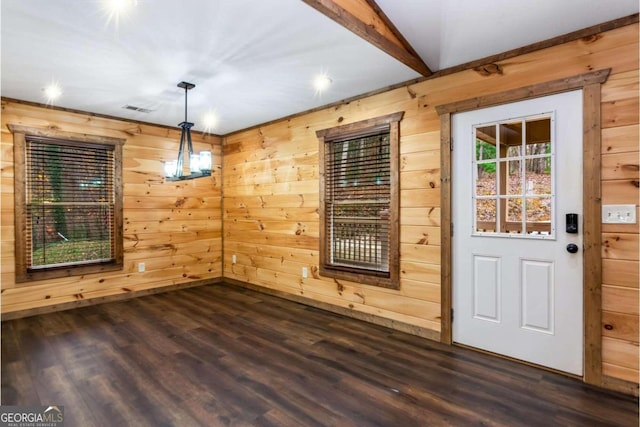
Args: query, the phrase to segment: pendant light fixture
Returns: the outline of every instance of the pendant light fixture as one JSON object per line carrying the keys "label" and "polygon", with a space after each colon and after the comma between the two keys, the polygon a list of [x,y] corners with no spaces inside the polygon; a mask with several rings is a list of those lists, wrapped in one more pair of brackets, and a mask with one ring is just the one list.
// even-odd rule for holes
{"label": "pendant light fixture", "polygon": [[[209,176],[211,175],[212,164],[211,151],[202,151],[196,154],[193,149],[191,133],[191,129],[195,123],[187,121],[187,97],[188,91],[194,88],[195,84],[182,81],[177,86],[184,89],[185,93],[185,120],[178,125],[182,130],[181,133],[179,149],[177,161],[171,161],[165,162],[165,177],[167,181],[177,181]],[[186,140],[189,157],[189,167],[190,171],[189,175],[184,175],[183,167],[185,142]]]}

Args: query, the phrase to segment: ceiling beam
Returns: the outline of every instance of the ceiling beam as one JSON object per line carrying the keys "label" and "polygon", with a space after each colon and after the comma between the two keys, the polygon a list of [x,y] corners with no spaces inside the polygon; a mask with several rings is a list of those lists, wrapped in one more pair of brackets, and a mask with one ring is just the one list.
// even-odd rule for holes
{"label": "ceiling beam", "polygon": [[336,22],[385,52],[417,72],[426,77],[433,73],[416,52],[379,7],[374,0],[301,0]]}

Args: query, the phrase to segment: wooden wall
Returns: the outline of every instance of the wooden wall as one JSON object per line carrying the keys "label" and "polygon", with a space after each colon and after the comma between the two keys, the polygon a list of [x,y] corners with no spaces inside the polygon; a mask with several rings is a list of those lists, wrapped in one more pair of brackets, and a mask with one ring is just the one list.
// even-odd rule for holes
{"label": "wooden wall", "polygon": [[[110,119],[34,106],[3,99],[2,103],[0,159],[1,175],[1,268],[2,312],[5,318],[24,310],[42,310],[52,306],[67,306],[97,298],[121,296],[133,292],[151,292],[163,287],[184,285],[220,278],[222,274],[221,195],[221,137],[194,135],[194,150],[212,149],[214,161],[213,177],[183,182],[163,182],[163,161],[176,159],[180,135],[179,130]],[[13,138],[7,127],[8,123],[71,132],[115,137],[127,139],[123,149],[124,239],[124,269],[120,271],[21,284],[15,284],[14,230]],[[146,272],[138,273],[138,262],[145,262]]]}
{"label": "wooden wall", "polygon": [[[414,325],[437,339],[440,329],[440,123],[435,106],[575,75],[603,68],[612,68],[611,75],[602,92],[602,196],[604,204],[621,203],[638,205],[638,28],[637,24],[502,61],[480,72],[470,70],[431,79],[358,100],[229,135],[224,139],[223,180],[224,277],[367,315],[375,315],[388,320],[390,325]],[[366,119],[398,111],[406,112],[401,127],[401,175],[400,179],[401,221],[400,289],[395,291],[318,276],[318,141],[315,134],[317,130]],[[638,383],[638,229],[637,225],[603,225],[603,370],[605,375]],[[308,267],[311,274],[306,280],[301,277],[302,267]]]}
{"label": "wooden wall", "polygon": [[[1,220],[0,226],[2,309],[4,315],[161,288],[218,279],[224,277],[381,319],[398,328],[413,327],[423,335],[438,339],[440,328],[440,122],[434,106],[606,68],[613,70],[602,91],[602,199],[604,204],[638,204],[638,144],[638,24],[509,59],[477,72],[470,70],[431,79],[347,103],[226,136],[223,147],[218,137],[195,135],[196,151],[212,145],[214,156],[214,175],[210,178],[171,184],[163,181],[163,161],[175,158],[179,135],[177,130],[33,106],[4,99],[2,105],[0,154]],[[16,285],[14,279],[13,152],[9,123],[124,138],[124,228],[125,266],[123,271]],[[398,291],[319,277],[318,273],[318,130],[399,111],[406,112],[401,125],[400,229],[401,255],[401,283]],[[603,225],[603,307],[603,371],[608,377],[638,382],[638,319],[639,229],[637,225]],[[137,273],[138,262],[146,263],[146,273]],[[309,278],[301,278],[302,267],[309,268]]]}
{"label": "wooden wall", "polygon": [[[602,224],[603,285],[602,290],[603,330],[603,374],[613,377],[638,382],[639,300],[639,223],[632,225]],[[627,204],[636,205],[636,217],[640,222],[639,199],[639,141],[638,70],[630,70],[613,74],[603,88],[602,107],[602,204]]]}

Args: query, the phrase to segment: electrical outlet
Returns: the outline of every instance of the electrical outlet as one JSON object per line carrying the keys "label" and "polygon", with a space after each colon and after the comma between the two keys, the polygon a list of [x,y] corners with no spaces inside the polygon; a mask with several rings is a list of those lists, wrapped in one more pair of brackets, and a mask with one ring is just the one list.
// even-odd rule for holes
{"label": "electrical outlet", "polygon": [[236,256],[234,253],[232,256],[232,264],[236,264],[237,260]]}
{"label": "electrical outlet", "polygon": [[141,262],[139,263],[138,264],[138,272],[145,272],[145,263]]}
{"label": "electrical outlet", "polygon": [[636,224],[636,205],[602,205],[602,222],[607,223]]}
{"label": "electrical outlet", "polygon": [[308,268],[306,267],[302,267],[302,278],[308,278]]}

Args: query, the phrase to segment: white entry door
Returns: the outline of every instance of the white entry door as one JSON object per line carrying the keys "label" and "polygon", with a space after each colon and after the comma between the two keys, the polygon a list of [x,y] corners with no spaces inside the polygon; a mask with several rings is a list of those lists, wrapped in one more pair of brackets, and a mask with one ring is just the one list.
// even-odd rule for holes
{"label": "white entry door", "polygon": [[[453,144],[452,219],[454,228],[452,268],[454,321],[452,325],[455,342],[578,375],[583,373],[582,136],[582,90],[565,93],[456,114],[452,117]],[[577,214],[577,222],[572,217],[566,214]]]}

